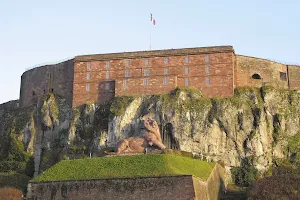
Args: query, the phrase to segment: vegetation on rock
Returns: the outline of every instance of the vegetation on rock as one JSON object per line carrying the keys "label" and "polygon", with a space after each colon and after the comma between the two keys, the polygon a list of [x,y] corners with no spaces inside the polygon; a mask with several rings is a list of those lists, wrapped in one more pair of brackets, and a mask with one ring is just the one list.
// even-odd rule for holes
{"label": "vegetation on rock", "polygon": [[134,97],[132,96],[122,96],[118,97],[115,97],[112,101],[112,103],[110,107],[110,111],[111,117],[124,115],[126,109],[134,99]]}
{"label": "vegetation on rock", "polygon": [[241,186],[241,187],[245,186],[249,186],[255,182],[258,176],[258,171],[253,165],[251,160],[253,160],[250,158],[246,158],[242,160],[242,163],[240,167],[233,167],[231,168],[232,178],[234,182],[237,186]]}

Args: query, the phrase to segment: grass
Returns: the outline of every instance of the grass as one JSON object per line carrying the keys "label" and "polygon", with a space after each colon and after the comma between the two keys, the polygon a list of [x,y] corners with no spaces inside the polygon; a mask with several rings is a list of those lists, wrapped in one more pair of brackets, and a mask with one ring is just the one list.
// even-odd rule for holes
{"label": "grass", "polygon": [[189,158],[181,156],[158,154],[153,154],[151,155],[139,155],[133,156],[111,157],[70,160],[63,160],[47,170],[41,175],[36,177],[32,180],[33,182],[46,181],[69,180],[99,179],[106,178],[138,177],[168,176],[175,175],[193,175],[205,181],[209,176],[215,164],[216,163],[210,163],[196,159]]}

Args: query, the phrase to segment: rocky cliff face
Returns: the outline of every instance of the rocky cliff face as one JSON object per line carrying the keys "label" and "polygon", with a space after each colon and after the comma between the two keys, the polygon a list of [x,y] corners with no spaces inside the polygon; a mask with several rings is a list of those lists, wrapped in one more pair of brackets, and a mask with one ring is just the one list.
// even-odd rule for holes
{"label": "rocky cliff face", "polygon": [[[268,87],[261,88],[241,88],[236,90],[234,97],[225,99],[208,99],[203,97],[199,91],[184,88],[176,90],[172,95],[157,95],[141,97],[119,97],[104,105],[85,105],[75,109],[70,108],[64,99],[50,95],[44,97],[42,101],[38,103],[37,107],[8,109],[1,111],[0,120],[0,137],[10,136],[22,142],[24,153],[28,152],[34,155],[35,174],[39,173],[61,159],[69,159],[87,156],[100,156],[104,150],[114,146],[119,140],[132,136],[138,136],[142,127],[142,118],[147,115],[155,119],[160,127],[163,141],[166,146],[192,152],[196,156],[204,160],[213,161],[223,161],[228,170],[230,166],[239,166],[243,159],[250,158],[257,169],[262,172],[266,171],[275,160],[287,158],[288,154],[287,144],[288,138],[300,132],[300,93],[295,91],[279,90]],[[1,152],[8,151],[4,142],[2,141],[0,148]],[[8,159],[3,157],[2,160]]]}
{"label": "rocky cliff face", "polygon": [[127,108],[125,113],[119,116],[115,116],[109,123],[108,140],[108,145],[113,145],[119,140],[125,137],[132,136],[136,131],[140,125],[140,120],[144,115],[148,115],[156,120],[161,128],[164,143],[170,148],[180,148],[181,150],[193,152],[196,156],[209,161],[223,161],[228,168],[231,166],[239,166],[242,160],[248,158],[252,158],[253,165],[261,172],[265,171],[278,159],[284,159],[287,155],[287,141],[289,137],[294,135],[300,131],[300,93],[295,91],[278,90],[268,87],[259,88],[241,88],[236,90],[234,97],[226,99],[209,99],[203,98],[199,92],[185,89],[178,90],[172,95],[163,95],[140,98],[142,97],[135,98]]}

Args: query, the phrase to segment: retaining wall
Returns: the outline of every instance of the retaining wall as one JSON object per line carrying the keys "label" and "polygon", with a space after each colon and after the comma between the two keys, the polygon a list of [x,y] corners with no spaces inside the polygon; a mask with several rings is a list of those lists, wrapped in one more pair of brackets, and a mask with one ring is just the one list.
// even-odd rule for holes
{"label": "retaining wall", "polygon": [[123,178],[103,179],[89,180],[67,181],[37,182],[30,182],[28,186],[28,192],[27,197],[28,199],[37,200],[44,199],[42,200],[79,199],[89,199],[93,200],[100,199],[118,199],[122,200],[133,199],[137,199],[141,200],[146,199],[173,200],[207,199],[212,200],[218,199],[222,188],[223,188],[224,172],[224,168],[217,163],[207,181],[203,181],[191,175],[168,176],[158,177],[130,178]]}

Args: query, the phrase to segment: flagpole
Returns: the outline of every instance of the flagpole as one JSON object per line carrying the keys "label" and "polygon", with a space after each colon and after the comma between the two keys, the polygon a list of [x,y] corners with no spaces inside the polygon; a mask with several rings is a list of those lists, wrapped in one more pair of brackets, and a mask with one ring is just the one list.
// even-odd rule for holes
{"label": "flagpole", "polygon": [[151,34],[152,30],[151,32],[152,26],[152,24],[150,24],[150,51],[151,49],[152,36],[152,32]]}
{"label": "flagpole", "polygon": [[151,31],[152,33],[152,13],[150,13],[150,17],[151,21],[150,26],[150,51],[151,49],[152,35]]}

